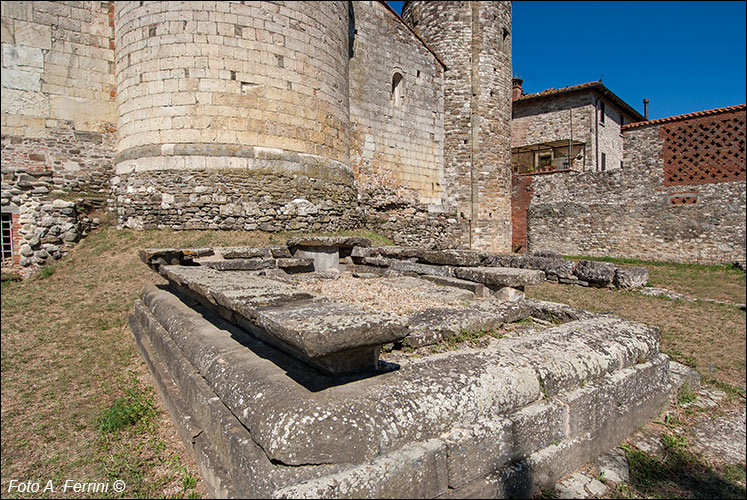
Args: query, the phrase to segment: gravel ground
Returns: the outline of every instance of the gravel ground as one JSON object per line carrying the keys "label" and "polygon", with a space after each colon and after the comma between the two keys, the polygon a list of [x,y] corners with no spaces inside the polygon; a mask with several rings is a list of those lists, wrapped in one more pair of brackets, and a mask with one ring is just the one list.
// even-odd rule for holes
{"label": "gravel ground", "polygon": [[429,308],[446,307],[466,308],[469,302],[463,298],[468,296],[464,290],[454,289],[454,298],[438,293],[440,290],[451,289],[451,287],[443,287],[422,279],[406,277],[390,278],[357,278],[348,273],[340,273],[339,277],[335,279],[308,277],[299,280],[302,287],[311,293],[334,300],[339,300],[354,304],[369,312],[383,312],[401,315],[406,315]]}

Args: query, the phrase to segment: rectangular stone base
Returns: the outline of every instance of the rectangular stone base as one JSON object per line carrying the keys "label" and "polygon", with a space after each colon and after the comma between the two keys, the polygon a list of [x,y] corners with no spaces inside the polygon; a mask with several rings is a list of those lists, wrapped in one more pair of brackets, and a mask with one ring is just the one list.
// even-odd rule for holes
{"label": "rectangular stone base", "polygon": [[396,370],[373,377],[342,379],[311,373],[301,363],[259,341],[204,309],[192,309],[168,291],[149,288],[136,303],[129,325],[187,448],[193,453],[212,495],[223,497],[348,497],[529,496],[610,448],[652,418],[666,405],[669,389],[669,359],[659,353],[656,335],[641,325],[610,317],[576,321],[524,338],[494,340],[487,348],[453,352],[409,360]]}

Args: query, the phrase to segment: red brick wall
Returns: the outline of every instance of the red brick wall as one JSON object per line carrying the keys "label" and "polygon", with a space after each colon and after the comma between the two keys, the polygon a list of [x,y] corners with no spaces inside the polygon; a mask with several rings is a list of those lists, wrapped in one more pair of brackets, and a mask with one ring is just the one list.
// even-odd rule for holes
{"label": "red brick wall", "polygon": [[745,110],[741,109],[714,115],[690,118],[660,125],[659,136],[664,142],[662,149],[662,158],[664,162],[664,185],[688,185],[738,181],[746,179],[745,133]]}
{"label": "red brick wall", "polygon": [[512,250],[516,252],[527,252],[527,212],[532,199],[533,191],[532,183],[534,176],[526,176],[514,175],[512,181]]}

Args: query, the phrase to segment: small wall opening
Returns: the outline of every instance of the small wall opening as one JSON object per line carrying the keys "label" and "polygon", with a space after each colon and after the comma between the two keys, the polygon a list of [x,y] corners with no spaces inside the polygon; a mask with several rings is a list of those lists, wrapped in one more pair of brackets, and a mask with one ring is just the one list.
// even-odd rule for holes
{"label": "small wall opening", "polygon": [[404,82],[402,74],[396,71],[392,77],[392,83],[391,96],[392,102],[395,107],[401,107],[403,99],[404,93]]}

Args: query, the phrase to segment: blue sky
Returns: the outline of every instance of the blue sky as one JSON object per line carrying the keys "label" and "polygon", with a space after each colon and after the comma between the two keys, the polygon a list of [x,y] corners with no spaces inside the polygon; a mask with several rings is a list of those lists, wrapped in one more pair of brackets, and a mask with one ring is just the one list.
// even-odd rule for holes
{"label": "blue sky", "polygon": [[[650,98],[648,118],[652,119],[744,103],[746,99],[746,2],[607,2],[551,2],[514,1],[513,6],[513,73],[524,80],[524,91],[529,93],[602,79],[605,86],[643,114],[642,98]],[[388,2],[399,13],[403,2]]]}

